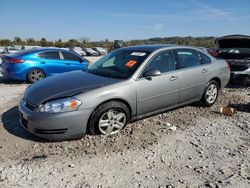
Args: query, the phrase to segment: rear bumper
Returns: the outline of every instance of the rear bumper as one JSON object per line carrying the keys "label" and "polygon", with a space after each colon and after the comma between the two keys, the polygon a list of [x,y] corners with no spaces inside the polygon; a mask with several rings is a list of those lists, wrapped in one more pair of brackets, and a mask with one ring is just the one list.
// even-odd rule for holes
{"label": "rear bumper", "polygon": [[63,113],[53,114],[43,113],[32,111],[25,106],[25,105],[22,99],[19,104],[19,110],[20,124],[27,130],[31,133],[39,137],[51,140],[67,140],[79,138],[86,134],[88,119],[91,113],[91,109],[78,110],[76,111]]}
{"label": "rear bumper", "polygon": [[239,79],[250,78],[250,68],[247,69],[243,71],[231,71],[230,81],[231,80],[235,80]]}
{"label": "rear bumper", "polygon": [[26,73],[24,71],[20,72],[16,72],[10,68],[9,68],[5,66],[2,65],[4,64],[0,64],[0,73],[5,77],[10,79],[17,80],[25,81],[26,79]]}

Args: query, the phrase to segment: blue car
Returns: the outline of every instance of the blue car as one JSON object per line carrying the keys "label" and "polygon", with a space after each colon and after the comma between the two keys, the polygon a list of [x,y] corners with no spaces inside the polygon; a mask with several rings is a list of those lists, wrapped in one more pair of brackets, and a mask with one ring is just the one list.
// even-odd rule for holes
{"label": "blue car", "polygon": [[38,49],[35,49],[23,51],[19,53],[5,55],[1,56],[2,62],[0,65],[0,70],[1,74],[11,79],[23,81],[28,81],[34,83],[41,79],[45,77],[52,76],[60,73],[72,71],[77,70],[86,70],[88,66],[88,61],[75,53],[67,50],[55,48],[42,48]]}

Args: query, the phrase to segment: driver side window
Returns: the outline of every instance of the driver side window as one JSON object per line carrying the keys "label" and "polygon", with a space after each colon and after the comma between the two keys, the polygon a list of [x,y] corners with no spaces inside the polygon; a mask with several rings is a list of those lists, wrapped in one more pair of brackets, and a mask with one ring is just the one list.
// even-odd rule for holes
{"label": "driver side window", "polygon": [[162,73],[164,73],[176,70],[176,64],[174,55],[173,51],[163,51],[165,52],[160,52],[160,53],[153,57],[147,66],[144,72],[150,69],[156,69],[160,71]]}

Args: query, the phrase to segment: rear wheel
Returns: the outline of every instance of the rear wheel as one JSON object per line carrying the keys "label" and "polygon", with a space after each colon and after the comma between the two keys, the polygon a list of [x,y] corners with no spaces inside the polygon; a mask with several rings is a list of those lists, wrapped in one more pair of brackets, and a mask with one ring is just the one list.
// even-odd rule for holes
{"label": "rear wheel", "polygon": [[130,114],[128,107],[123,103],[116,101],[111,101],[101,105],[95,109],[90,118],[90,120],[88,126],[89,130],[91,134],[96,134],[100,133],[109,136],[119,133],[126,125],[129,120]]}
{"label": "rear wheel", "polygon": [[211,106],[216,102],[218,95],[219,91],[219,87],[217,82],[214,80],[213,80],[209,82],[206,87],[201,101],[204,106]]}
{"label": "rear wheel", "polygon": [[44,78],[45,76],[45,74],[42,70],[38,69],[34,69],[32,70],[31,70],[28,74],[27,78],[30,83],[34,83]]}

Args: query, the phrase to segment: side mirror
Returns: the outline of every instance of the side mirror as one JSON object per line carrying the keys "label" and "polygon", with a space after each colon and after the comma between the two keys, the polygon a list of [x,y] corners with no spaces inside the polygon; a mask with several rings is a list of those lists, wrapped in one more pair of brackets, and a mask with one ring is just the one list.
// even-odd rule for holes
{"label": "side mirror", "polygon": [[152,77],[161,75],[161,72],[157,69],[150,69],[146,71],[143,75],[143,77],[148,78],[148,77]]}

